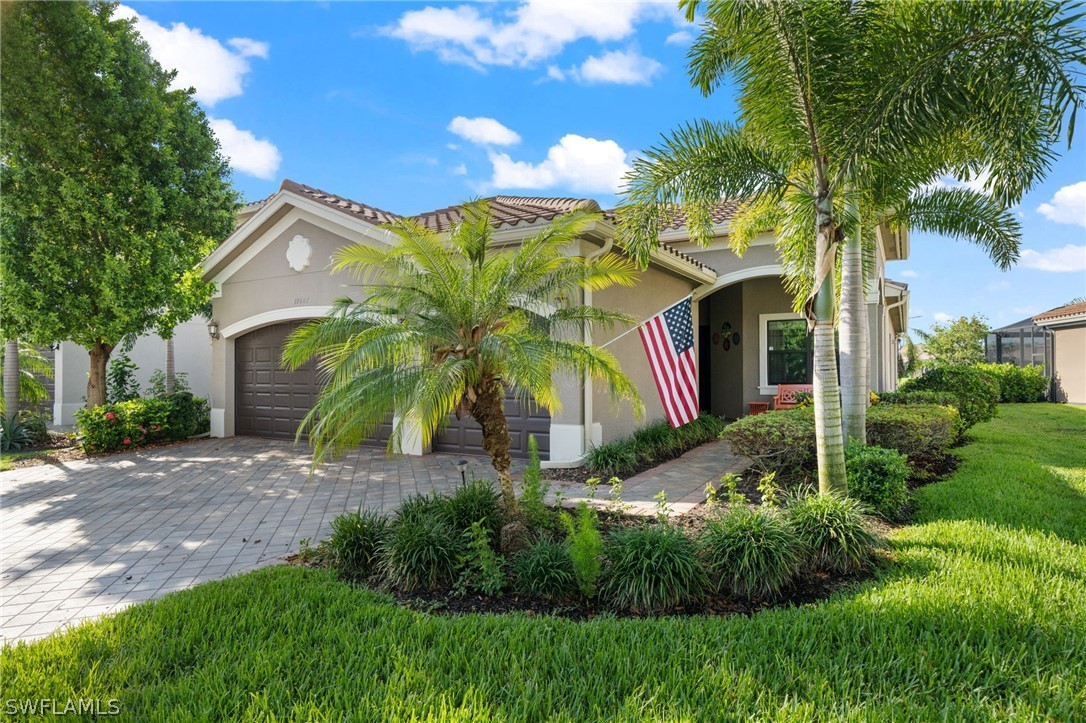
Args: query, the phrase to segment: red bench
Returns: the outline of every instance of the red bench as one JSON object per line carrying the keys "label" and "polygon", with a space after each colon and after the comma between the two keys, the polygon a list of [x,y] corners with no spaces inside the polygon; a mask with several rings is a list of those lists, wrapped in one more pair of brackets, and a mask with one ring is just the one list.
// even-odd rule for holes
{"label": "red bench", "polygon": [[808,384],[780,384],[778,387],[778,393],[773,399],[773,409],[776,410],[794,408],[797,404],[796,395],[800,393],[813,393],[813,386]]}

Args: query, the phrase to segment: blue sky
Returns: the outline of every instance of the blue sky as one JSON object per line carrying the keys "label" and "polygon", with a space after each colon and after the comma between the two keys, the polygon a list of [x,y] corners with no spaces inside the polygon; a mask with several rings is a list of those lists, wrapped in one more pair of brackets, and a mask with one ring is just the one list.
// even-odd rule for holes
{"label": "blue sky", "polygon": [[[727,89],[705,99],[688,85],[683,57],[696,28],[682,20],[671,4],[643,2],[548,2],[530,3],[129,3],[119,12],[134,17],[159,62],[178,71],[180,84],[194,87],[235,170],[234,183],[250,201],[269,195],[285,177],[397,213],[414,213],[454,204],[475,196],[500,194],[592,197],[609,206],[630,159],[682,122],[699,117],[731,120],[736,108]],[[912,326],[923,328],[947,318],[980,312],[997,327],[1086,295],[1086,122],[1080,122],[1075,143],[1016,210],[1024,227],[1023,259],[1011,272],[1000,272],[977,247],[928,234],[913,234],[911,259],[890,264],[889,276],[911,284]]]}

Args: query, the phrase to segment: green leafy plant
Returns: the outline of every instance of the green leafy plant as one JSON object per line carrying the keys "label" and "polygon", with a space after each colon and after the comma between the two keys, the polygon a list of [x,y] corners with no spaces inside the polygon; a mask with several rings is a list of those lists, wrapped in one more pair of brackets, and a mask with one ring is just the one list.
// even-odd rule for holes
{"label": "green leafy plant", "polygon": [[466,532],[478,521],[483,527],[492,539],[496,539],[505,520],[500,493],[489,480],[473,478],[455,488],[452,494],[443,500],[444,513],[453,528],[459,532]]}
{"label": "green leafy plant", "polygon": [[610,488],[608,492],[608,499],[606,505],[606,509],[613,514],[620,515],[625,513],[629,510],[631,506],[623,501],[622,497],[624,484],[623,480],[617,477],[612,477],[609,481]]}
{"label": "green leafy plant", "polygon": [[[54,378],[53,362],[45,357],[38,349],[24,341],[17,341],[18,393],[21,406],[37,406],[49,399],[49,392],[42,380]],[[0,342],[0,375],[2,375],[6,362],[7,344]],[[6,414],[6,409],[2,386],[0,384],[0,415]]]}
{"label": "green leafy plant", "polygon": [[429,493],[417,493],[409,495],[403,498],[394,513],[394,524],[431,519],[437,520],[449,525],[450,521],[447,506],[447,498],[435,492]]}
{"label": "green leafy plant", "polygon": [[616,608],[641,613],[661,613],[699,601],[708,581],[697,552],[697,545],[678,527],[666,524],[656,524],[651,526],[619,529],[610,535],[605,551],[607,562],[607,574],[600,593]]}
{"label": "green leafy plant", "polygon": [[185,439],[210,431],[210,409],[206,398],[194,396],[190,391],[178,391],[164,398],[169,404],[169,414],[167,420],[167,425],[170,439]]}
{"label": "green leafy plant", "polygon": [[464,547],[463,539],[444,518],[432,515],[421,515],[416,517],[402,518],[395,522],[381,543],[380,568],[388,582],[393,586],[405,591],[412,591],[420,588],[433,589],[453,582]]}
{"label": "green leafy plant", "polygon": [[585,465],[588,470],[597,475],[626,477],[641,466],[663,462],[676,457],[695,447],[717,439],[726,425],[725,421],[713,415],[703,414],[696,419],[675,429],[666,420],[659,420],[638,429],[631,436],[593,447],[586,456]]}
{"label": "green leafy plant", "polygon": [[955,395],[957,402],[956,406],[966,429],[978,423],[990,420],[996,415],[996,405],[1000,397],[1000,389],[998,381],[978,367],[970,366],[940,366],[928,370],[918,377],[905,380],[900,387],[902,391],[933,391],[949,393]]}
{"label": "green leafy plant", "polygon": [[51,418],[44,413],[28,409],[24,409],[19,413],[18,422],[26,429],[31,445],[39,445],[49,441],[49,425]]}
{"label": "green leafy plant", "polygon": [[554,541],[542,536],[529,547],[513,556],[511,564],[516,590],[524,594],[538,595],[553,601],[568,599],[578,591],[578,579],[567,543]]}
{"label": "green leafy plant", "polygon": [[77,425],[85,447],[89,452],[98,453],[134,448],[146,444],[173,438],[168,424],[172,408],[170,401],[165,399],[147,399],[139,398],[123,402],[81,409],[76,412]]}
{"label": "green leafy plant", "polygon": [[[164,397],[167,395],[166,388],[166,376],[164,371],[160,369],[155,369],[150,376],[148,384],[147,395],[154,397]],[[188,373],[184,372],[179,372],[174,374],[174,393],[187,392],[191,392],[191,387],[188,378]]]}
{"label": "green leafy plant", "polygon": [[715,486],[712,481],[708,481],[705,486],[706,506],[711,509],[716,508],[722,505],[725,498],[721,491],[722,488]]}
{"label": "green leafy plant", "polygon": [[776,480],[776,472],[770,472],[762,476],[757,487],[762,496],[761,506],[768,508],[777,508],[780,504],[780,495],[781,489]]}
{"label": "green leafy plant", "polygon": [[7,452],[19,451],[32,444],[31,434],[27,427],[19,421],[17,415],[11,415],[0,420],[0,450]]}
{"label": "green leafy plant", "polygon": [[898,518],[909,503],[910,497],[907,480],[910,474],[907,457],[896,451],[862,444],[853,440],[846,448],[846,464],[848,472],[850,495],[864,503],[882,517],[892,520]]}
{"label": "green leafy plant", "polygon": [[460,573],[456,586],[457,593],[463,594],[473,590],[491,596],[498,596],[505,584],[505,578],[500,559],[494,551],[490,542],[491,532],[481,520],[473,523],[462,533],[465,541],[465,550],[459,557]]}
{"label": "green leafy plant", "polygon": [[712,588],[718,592],[746,598],[762,597],[775,598],[798,574],[806,559],[803,543],[790,525],[786,516],[776,509],[741,507],[731,507],[722,514],[709,520],[699,538],[700,549]]}
{"label": "green leafy plant", "polygon": [[140,394],[140,386],[136,378],[138,367],[131,359],[127,352],[121,351],[109,362],[106,377],[106,402],[112,404],[127,401],[138,398]]}
{"label": "green leafy plant", "polygon": [[561,518],[566,530],[566,541],[572,562],[578,587],[585,597],[594,597],[596,590],[596,586],[601,568],[601,556],[604,549],[597,514],[585,501],[578,502],[576,520],[567,512],[563,512]]}
{"label": "green leafy plant", "polygon": [[867,422],[867,441],[869,445],[890,449],[906,455],[910,469],[910,476],[921,479],[930,477],[940,466],[950,453],[950,449],[959,438],[962,428],[961,416],[955,407],[947,406],[913,404],[899,405],[879,405],[869,410]]}
{"label": "green leafy plant", "polygon": [[814,415],[810,410],[780,410],[742,418],[729,425],[723,434],[735,453],[750,458],[756,469],[764,473],[776,472],[781,479],[788,482],[806,479],[816,468]]}
{"label": "green leafy plant", "polygon": [[521,513],[529,527],[536,529],[547,529],[553,526],[556,519],[554,514],[545,502],[551,486],[549,482],[543,481],[537,441],[534,435],[529,435],[529,461],[524,473],[520,503]]}
{"label": "green leafy plant", "polygon": [[852,498],[844,498],[829,494],[804,494],[793,499],[786,508],[790,525],[810,554],[809,563],[813,569],[844,573],[852,572],[867,567],[873,560],[878,540],[866,526],[865,515],[867,508],[860,502]]}
{"label": "green leafy plant", "polygon": [[671,511],[668,505],[668,501],[666,491],[662,490],[653,496],[656,520],[660,523],[665,523],[670,516]]}
{"label": "green leafy plant", "polygon": [[375,511],[360,508],[356,512],[339,515],[331,522],[332,534],[328,542],[334,563],[344,575],[351,577],[368,576],[377,561],[379,552],[389,529],[389,521],[385,516]]}
{"label": "green leafy plant", "polygon": [[1045,376],[1043,367],[1034,365],[1020,366],[1011,363],[997,364],[984,364],[976,364],[977,369],[996,380],[1000,389],[999,401],[1003,403],[1031,403],[1044,401],[1051,381]]}
{"label": "green leafy plant", "polygon": [[725,498],[728,504],[735,506],[744,505],[748,504],[748,498],[739,491],[739,483],[743,480],[740,475],[733,473],[727,473],[721,477],[721,481],[725,494]]}

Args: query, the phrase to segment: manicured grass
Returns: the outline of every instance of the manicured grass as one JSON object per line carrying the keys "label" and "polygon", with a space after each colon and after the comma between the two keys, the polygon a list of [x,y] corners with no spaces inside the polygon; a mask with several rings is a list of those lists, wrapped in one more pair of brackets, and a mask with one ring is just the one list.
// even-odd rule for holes
{"label": "manicured grass", "polygon": [[920,489],[917,523],[894,532],[891,543],[897,561],[872,581],[815,606],[771,610],[746,618],[601,619],[586,623],[522,616],[433,616],[399,608],[381,596],[337,582],[328,571],[276,567],[176,594],[35,644],[3,651],[2,698],[117,698],[132,719],[344,720],[808,720],[1086,720],[1086,410],[1052,405],[1005,405],[997,419],[973,429],[974,443],[960,450],[964,461],[952,479]]}

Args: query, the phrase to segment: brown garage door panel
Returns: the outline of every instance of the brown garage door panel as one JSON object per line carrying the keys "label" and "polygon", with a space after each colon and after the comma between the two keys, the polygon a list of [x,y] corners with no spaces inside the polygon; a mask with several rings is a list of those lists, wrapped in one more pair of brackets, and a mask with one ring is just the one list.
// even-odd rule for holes
{"label": "brown garage door panel", "polygon": [[[549,442],[550,414],[533,403],[523,405],[513,396],[507,392],[504,407],[509,426],[511,442],[510,453],[513,458],[528,458],[528,435],[535,435],[541,459],[549,459]],[[451,414],[447,428],[433,438],[432,449],[436,452],[443,452],[480,455],[484,454],[481,430],[477,422],[468,415],[459,421]]]}
{"label": "brown garage door panel", "polygon": [[[282,350],[288,336],[304,322],[299,321],[273,325],[256,330],[238,338],[235,344],[235,402],[235,434],[288,439],[294,439],[299,425],[318,397],[321,387],[315,360],[290,372],[280,366]],[[392,421],[389,417],[376,438],[368,440],[363,444],[384,446],[392,432]]]}

